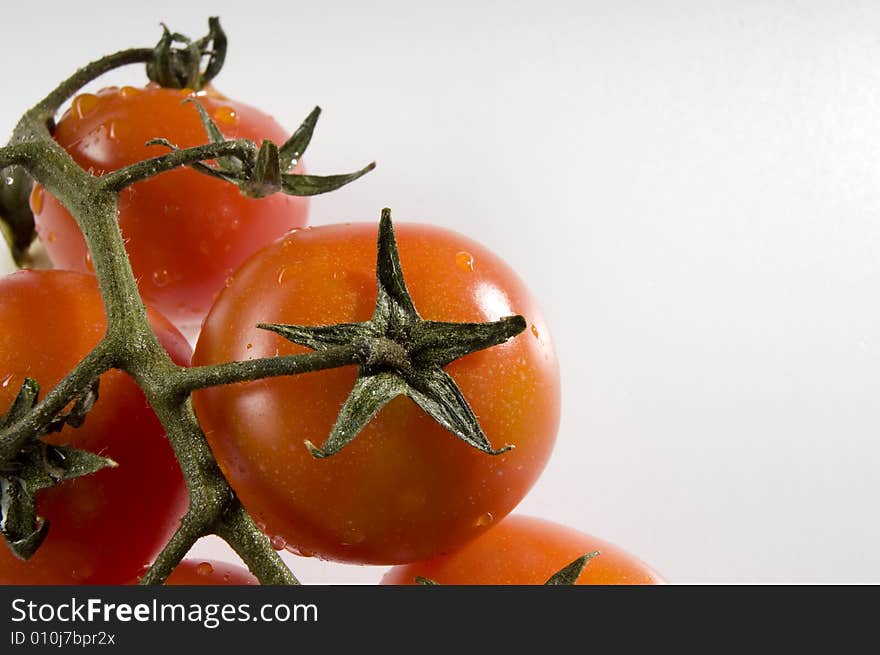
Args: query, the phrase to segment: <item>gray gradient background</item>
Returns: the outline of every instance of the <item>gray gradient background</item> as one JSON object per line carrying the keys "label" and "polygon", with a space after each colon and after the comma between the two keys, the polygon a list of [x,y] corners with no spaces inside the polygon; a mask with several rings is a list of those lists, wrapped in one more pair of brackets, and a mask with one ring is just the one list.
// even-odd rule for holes
{"label": "gray gradient background", "polygon": [[[518,269],[542,303],[562,360],[563,418],[557,447],[545,474],[517,511],[550,517],[617,543],[646,559],[673,582],[880,582],[880,526],[878,522],[880,439],[880,263],[880,6],[870,2],[440,2],[151,2],[138,7],[106,2],[49,3],[39,14],[4,0],[0,20],[4,35],[0,131],[9,134],[17,115],[77,66],[112,50],[155,42],[160,19],[189,34],[202,35],[207,14],[220,14],[232,42],[218,85],[224,93],[263,107],[292,129],[315,103],[325,110],[306,162],[316,174],[349,170],[375,158],[379,169],[349,189],[313,201],[313,223],[373,219],[388,205],[398,218],[444,224],[484,242]],[[303,561],[288,557],[304,582],[373,582],[383,569]],[[116,83],[142,80],[139,69],[109,76]],[[198,553],[228,556],[221,543],[206,542]]]}

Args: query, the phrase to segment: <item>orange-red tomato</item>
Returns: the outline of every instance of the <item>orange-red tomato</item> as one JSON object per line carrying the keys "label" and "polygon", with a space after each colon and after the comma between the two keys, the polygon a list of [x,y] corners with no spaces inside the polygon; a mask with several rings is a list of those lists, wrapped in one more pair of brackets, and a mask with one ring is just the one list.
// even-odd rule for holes
{"label": "orange-red tomato", "polygon": [[[258,200],[247,198],[234,185],[182,168],[138,183],[120,193],[119,222],[142,297],[178,325],[192,326],[200,323],[227,277],[253,252],[292,228],[306,224],[308,199],[277,194]],[[259,144],[266,138],[282,145],[289,135],[273,118],[247,105],[228,99],[212,89],[197,93],[153,86],[112,88],[75,98],[70,111],[59,120],[53,136],[79,164],[96,176],[168,152],[166,147],[144,145],[149,140],[160,136],[183,148],[210,142],[194,104],[181,102],[192,96],[202,103],[226,138],[248,138]],[[38,233],[55,267],[88,272],[92,267],[82,235],[64,206],[38,186],[30,198]]]}
{"label": "orange-red tomato", "polygon": [[382,579],[382,585],[415,585],[417,575],[445,585],[538,585],[546,583],[549,578],[579,557],[597,550],[601,553],[589,560],[577,580],[579,585],[663,584],[664,580],[650,567],[619,547],[565,526],[541,519],[517,515],[512,515],[454,553],[428,560],[395,567],[389,570]]}
{"label": "orange-red tomato", "polygon": [[[194,394],[195,407],[219,463],[246,506],[274,539],[292,550],[335,560],[366,563],[396,563],[422,559],[451,550],[474,538],[509,512],[525,495],[544,467],[554,443],[559,417],[558,367],[547,325],[523,284],[504,262],[481,245],[447,229],[415,224],[395,225],[403,273],[417,310],[425,320],[481,322],[521,313],[529,324],[525,332],[505,343],[458,359],[445,368],[467,398],[493,446],[516,445],[502,455],[488,455],[460,441],[404,396],[387,404],[352,443],[330,458],[315,460],[303,445],[304,440],[323,443],[355,381],[356,369],[351,367],[207,389]],[[307,351],[274,333],[255,328],[260,322],[314,325],[370,320],[376,299],[375,267],[377,228],[375,224],[345,224],[297,230],[260,251],[241,268],[219,296],[203,326],[193,361],[200,365]]]}
{"label": "orange-red tomato", "polygon": [[177,586],[182,585],[204,585],[209,586],[232,585],[259,585],[258,579],[246,569],[234,564],[213,560],[188,559],[181,561],[166,580],[165,585]]}
{"label": "orange-red tomato", "polygon": [[[37,513],[49,520],[49,531],[43,543],[29,561],[18,560],[0,539],[0,584],[122,584],[135,577],[166,543],[186,509],[187,496],[183,478],[164,430],[135,382],[123,372],[111,370],[100,377],[99,399],[80,428],[67,427],[43,438],[50,443],[68,445],[106,456],[118,462],[118,467],[71,480],[37,493]],[[5,414],[27,376],[41,384],[41,396],[53,388],[99,341],[107,329],[104,311],[94,276],[64,271],[20,271],[0,279],[0,409]],[[173,359],[183,366],[190,362],[190,345],[164,317],[149,309],[150,322]]]}

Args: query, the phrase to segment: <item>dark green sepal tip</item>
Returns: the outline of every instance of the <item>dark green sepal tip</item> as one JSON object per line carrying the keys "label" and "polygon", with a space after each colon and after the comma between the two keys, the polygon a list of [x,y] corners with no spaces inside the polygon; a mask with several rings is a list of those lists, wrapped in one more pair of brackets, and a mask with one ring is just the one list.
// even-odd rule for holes
{"label": "dark green sepal tip", "polygon": [[545,585],[574,585],[589,561],[601,553],[597,550],[580,556],[576,559],[552,576],[546,581]]}

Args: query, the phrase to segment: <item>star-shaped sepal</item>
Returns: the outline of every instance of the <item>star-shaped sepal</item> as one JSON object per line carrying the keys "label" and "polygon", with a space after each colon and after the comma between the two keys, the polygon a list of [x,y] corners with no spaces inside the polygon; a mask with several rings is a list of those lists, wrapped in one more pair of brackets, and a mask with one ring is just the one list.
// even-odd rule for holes
{"label": "star-shaped sepal", "polygon": [[345,402],[329,435],[320,448],[307,440],[306,445],[315,457],[327,457],[337,453],[350,443],[385,405],[398,396],[407,396],[436,421],[464,442],[488,454],[496,455],[514,448],[509,444],[494,449],[472,409],[455,382],[442,368],[449,363],[470,353],[502,343],[523,331],[527,324],[522,316],[512,316],[490,323],[459,323],[428,321],[421,318],[414,305],[404,280],[389,209],[382,211],[379,229],[377,264],[377,299],[373,317],[367,322],[317,326],[262,324],[257,327],[278,333],[294,343],[316,350],[354,344],[360,351],[358,376],[353,389]]}
{"label": "star-shaped sepal", "polygon": [[[281,147],[269,140],[264,140],[253,159],[244,159],[234,156],[225,156],[217,158],[215,166],[202,163],[191,164],[192,168],[202,173],[238,186],[242,194],[254,198],[262,198],[278,192],[294,196],[310,196],[331,192],[354,181],[375,168],[374,162],[353,173],[324,176],[292,173],[309,144],[321,110],[316,106],[299,127]],[[192,103],[197,109],[211,144],[223,143],[226,139],[203,105],[192,97],[183,101]],[[175,151],[180,148],[166,139],[158,138],[147,142],[152,145],[163,145]]]}
{"label": "star-shaped sepal", "polygon": [[[57,446],[35,439],[20,450],[15,458],[0,466],[0,533],[16,557],[26,560],[34,554],[46,536],[50,524],[36,513],[36,496],[38,491],[54,486],[64,481],[96,472],[106,467],[116,467],[116,462],[92,453],[67,446]],[[70,411],[59,415],[44,428],[43,433],[59,431],[66,425],[80,426],[97,398],[97,382],[76,400]],[[36,381],[28,378],[24,382],[10,409],[0,420],[0,430],[18,421],[33,409],[38,399],[39,387]]]}

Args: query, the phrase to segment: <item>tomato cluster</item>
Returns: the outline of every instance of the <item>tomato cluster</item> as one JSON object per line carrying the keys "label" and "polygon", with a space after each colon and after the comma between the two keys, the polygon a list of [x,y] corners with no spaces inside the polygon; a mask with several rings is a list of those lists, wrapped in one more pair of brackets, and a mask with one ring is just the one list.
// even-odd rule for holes
{"label": "tomato cluster", "polygon": [[[371,350],[353,365],[300,375],[206,388],[193,393],[193,406],[219,466],[244,504],[278,549],[343,562],[396,565],[384,578],[384,584],[410,584],[419,576],[444,584],[541,584],[575,558],[598,549],[577,584],[656,583],[661,579],[651,569],[612,545],[537,519],[506,517],[532,487],[549,459],[559,423],[559,372],[551,335],[538,306],[514,271],[488,248],[439,226],[399,223],[384,256],[393,278],[384,280],[375,223],[349,223],[306,228],[307,201],[279,193],[259,199],[245,197],[235,186],[188,167],[139,182],[120,193],[119,225],[153,328],[177,364],[189,365],[190,348],[168,319],[184,329],[202,321],[192,364],[202,366],[296,354],[333,345],[339,334],[367,335],[369,344],[390,348],[384,359]],[[22,563],[0,548],[0,583],[123,583],[135,580],[167,540],[184,510],[187,495],[170,443],[136,384],[122,372],[112,371],[101,377],[99,399],[80,428],[69,427],[44,439],[107,455],[119,465],[41,492],[37,512],[50,521],[49,535],[31,559]],[[0,352],[0,413],[8,410],[25,378],[36,379],[47,392],[100,340],[107,326],[90,256],[76,222],[58,200],[36,185],[30,199],[40,239],[57,271],[23,271],[0,279]],[[163,136],[165,145],[184,148],[207,142],[205,123],[194,98],[225,138],[282,143],[288,136],[272,118],[211,88],[198,92],[149,86],[121,87],[78,96],[56,125],[53,137],[81,167],[98,176],[168,151],[147,142]],[[251,574],[222,563],[186,560],[170,576],[168,584],[254,584]],[[525,319],[523,333],[490,347],[459,348],[456,335],[514,316]],[[363,413],[355,436],[339,415]],[[330,434],[341,441],[334,451],[316,448]],[[420,330],[448,331],[449,339],[420,337]],[[479,427],[461,427],[462,415]]]}

